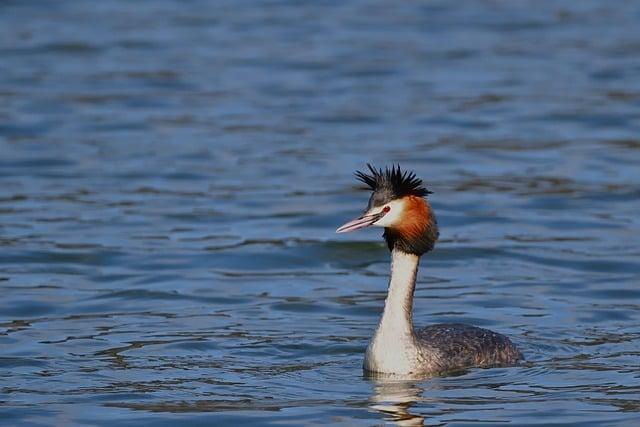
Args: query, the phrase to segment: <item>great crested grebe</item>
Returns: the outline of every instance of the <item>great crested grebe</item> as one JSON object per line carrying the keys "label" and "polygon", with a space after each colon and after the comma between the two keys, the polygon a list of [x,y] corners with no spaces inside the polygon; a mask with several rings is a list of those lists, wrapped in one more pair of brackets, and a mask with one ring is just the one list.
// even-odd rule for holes
{"label": "great crested grebe", "polygon": [[384,227],[384,237],[391,253],[391,274],[388,292],[383,313],[376,331],[366,351],[363,368],[367,371],[386,374],[437,374],[474,367],[504,366],[514,364],[524,357],[508,337],[489,330],[462,324],[436,324],[414,331],[412,319],[413,299],[419,260],[422,255],[432,250],[439,235],[436,219],[430,206],[425,197],[430,193],[413,172],[402,172],[399,166],[377,170],[368,163],[370,174],[357,171],[355,176],[373,192],[363,215],[339,227],[336,232],[340,233],[353,231],[370,226]]}

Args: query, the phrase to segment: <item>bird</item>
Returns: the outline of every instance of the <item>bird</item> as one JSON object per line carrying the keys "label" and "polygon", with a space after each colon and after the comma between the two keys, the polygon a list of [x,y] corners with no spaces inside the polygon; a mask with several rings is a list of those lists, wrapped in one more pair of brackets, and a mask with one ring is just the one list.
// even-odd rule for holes
{"label": "bird", "polygon": [[377,169],[367,162],[368,172],[356,171],[354,176],[365,185],[362,189],[372,191],[365,213],[339,227],[337,233],[351,232],[371,226],[384,227],[383,237],[391,253],[391,270],[388,290],[383,312],[377,327],[365,353],[363,368],[365,372],[396,375],[438,375],[480,367],[512,366],[524,359],[523,355],[508,337],[487,329],[459,323],[434,324],[421,329],[413,329],[413,300],[420,258],[433,249],[439,236],[437,220],[426,196],[431,193],[413,171],[401,171],[400,164]]}

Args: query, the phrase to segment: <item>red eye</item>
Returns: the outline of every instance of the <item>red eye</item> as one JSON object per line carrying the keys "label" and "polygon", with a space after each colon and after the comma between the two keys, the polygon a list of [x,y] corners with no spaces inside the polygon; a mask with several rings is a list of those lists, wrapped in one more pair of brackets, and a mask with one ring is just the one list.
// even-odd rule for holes
{"label": "red eye", "polygon": [[383,212],[387,213],[392,209],[388,206],[385,206],[383,209]]}

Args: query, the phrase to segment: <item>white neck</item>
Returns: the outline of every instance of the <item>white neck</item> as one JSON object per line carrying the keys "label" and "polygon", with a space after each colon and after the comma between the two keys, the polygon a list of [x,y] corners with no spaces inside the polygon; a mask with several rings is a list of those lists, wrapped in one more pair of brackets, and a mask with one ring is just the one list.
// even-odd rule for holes
{"label": "white neck", "polygon": [[409,254],[393,249],[392,254],[390,282],[384,310],[380,323],[377,330],[377,334],[384,333],[391,333],[396,335],[413,334],[412,314],[413,304],[413,298],[416,281],[419,259],[417,255]]}
{"label": "white neck", "polygon": [[413,298],[419,261],[419,256],[393,249],[392,253],[391,274],[388,292],[383,313],[377,329],[365,356],[365,368],[372,371],[384,372],[405,373],[411,372],[412,363],[417,355],[417,348],[413,329],[412,314]]}

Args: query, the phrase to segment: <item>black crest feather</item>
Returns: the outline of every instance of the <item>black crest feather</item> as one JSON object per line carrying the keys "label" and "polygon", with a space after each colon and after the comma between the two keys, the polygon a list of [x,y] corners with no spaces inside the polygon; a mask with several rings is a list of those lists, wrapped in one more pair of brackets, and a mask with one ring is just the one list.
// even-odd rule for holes
{"label": "black crest feather", "polygon": [[367,185],[369,189],[376,193],[383,194],[385,199],[395,199],[410,195],[421,197],[425,197],[432,192],[425,188],[421,179],[417,178],[414,172],[405,171],[401,171],[400,166],[396,164],[390,167],[385,167],[384,172],[381,168],[377,169],[370,164],[366,163],[370,173],[359,171],[355,172],[357,179]]}

